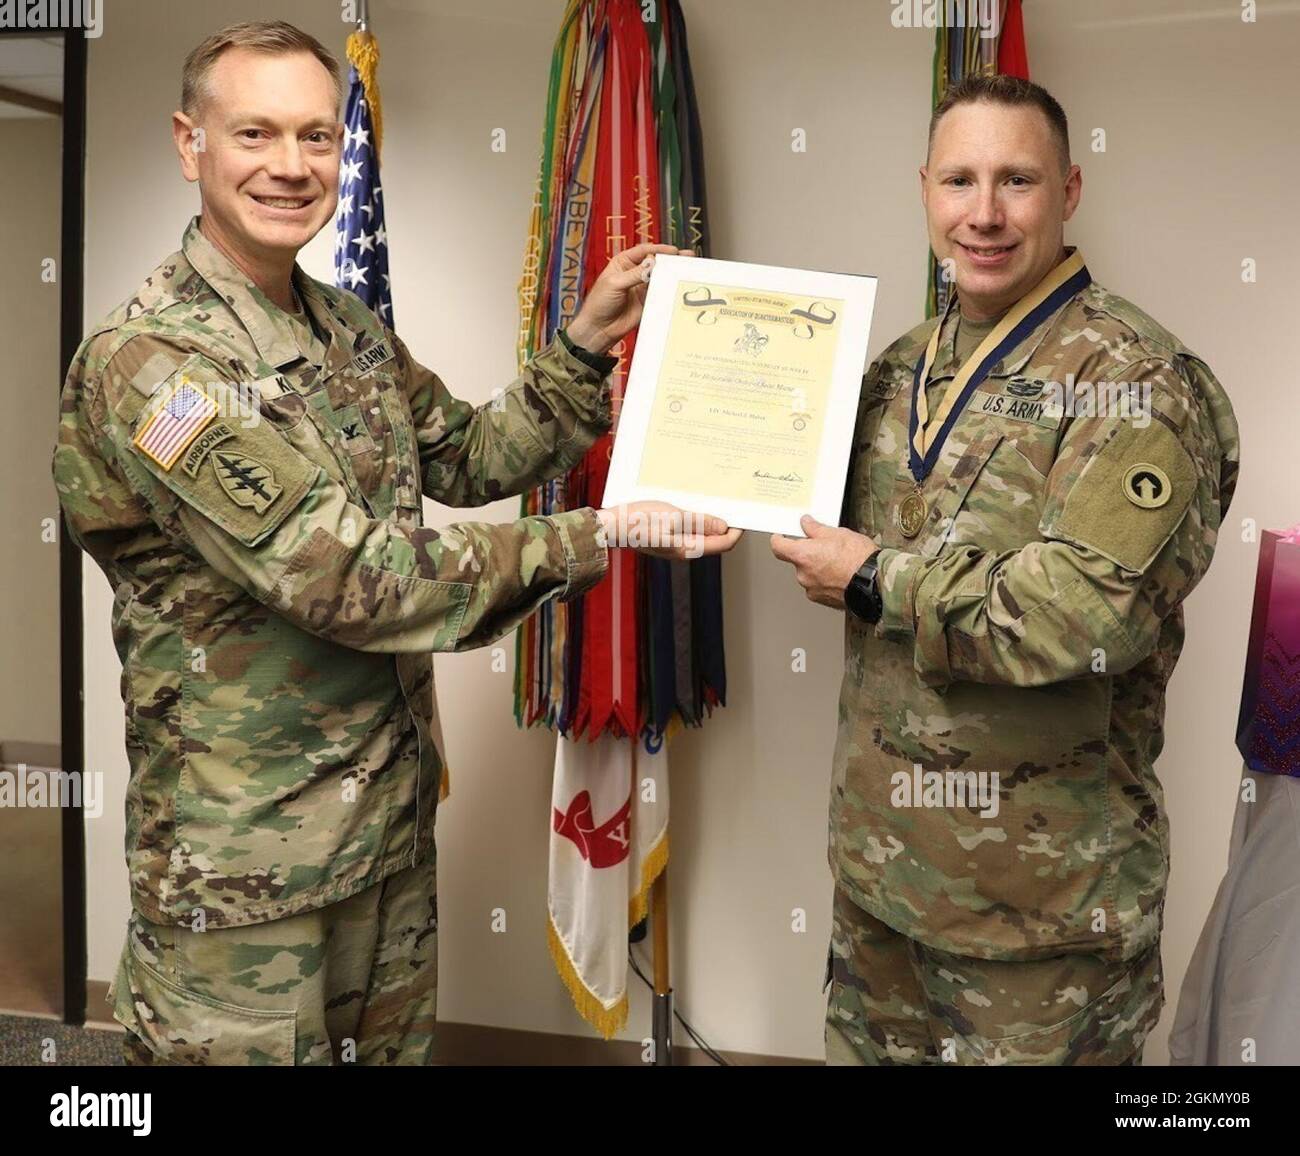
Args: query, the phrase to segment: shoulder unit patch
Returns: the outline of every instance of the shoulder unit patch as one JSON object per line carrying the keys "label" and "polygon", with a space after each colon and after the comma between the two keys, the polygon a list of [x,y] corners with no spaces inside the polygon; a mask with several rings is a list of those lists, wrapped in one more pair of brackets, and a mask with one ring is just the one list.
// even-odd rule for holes
{"label": "shoulder unit patch", "polygon": [[265,513],[281,494],[283,488],[276,483],[274,474],[270,467],[255,458],[235,451],[215,450],[210,456],[217,477],[223,490],[236,505],[251,509],[258,515]]}

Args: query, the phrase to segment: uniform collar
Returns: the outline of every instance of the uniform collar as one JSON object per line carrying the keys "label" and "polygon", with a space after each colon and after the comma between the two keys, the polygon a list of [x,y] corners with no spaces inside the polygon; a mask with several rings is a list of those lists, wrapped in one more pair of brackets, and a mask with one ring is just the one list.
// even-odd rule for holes
{"label": "uniform collar", "polygon": [[[303,358],[289,316],[273,302],[223,253],[203,234],[199,226],[200,217],[196,215],[185,230],[182,246],[185,257],[219,297],[231,308],[254,343],[262,360],[277,370]],[[327,375],[351,360],[355,335],[339,322],[313,280],[295,262],[291,276],[305,305],[330,339],[325,361]]]}
{"label": "uniform collar", "polygon": [[[1070,302],[1066,302],[1026,335],[994,365],[989,370],[987,377],[1005,377],[1018,373],[1034,354]],[[956,313],[959,309],[959,302],[954,299],[946,333],[942,337],[935,359],[935,367],[930,376],[931,384],[940,378],[954,376],[960,367],[955,358]],[[1077,253],[1077,247],[1066,246],[1065,260]]]}
{"label": "uniform collar", "polygon": [[955,341],[958,325],[959,309],[955,304],[952,309],[946,316],[939,319],[939,324],[945,326],[935,358],[935,363],[930,376],[931,384],[940,379],[954,377],[960,366],[956,358]]}

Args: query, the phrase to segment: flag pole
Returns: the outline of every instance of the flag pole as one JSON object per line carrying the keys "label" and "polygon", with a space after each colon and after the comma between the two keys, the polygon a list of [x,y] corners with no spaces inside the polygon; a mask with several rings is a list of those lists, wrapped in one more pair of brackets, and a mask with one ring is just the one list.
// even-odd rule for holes
{"label": "flag pole", "polygon": [[[647,914],[651,922],[652,938],[653,999],[652,1018],[653,1062],[654,1066],[672,1066],[672,991],[670,983],[669,951],[667,866],[666,862],[650,886]],[[639,738],[635,736],[631,738],[632,750],[632,789],[636,791]]]}
{"label": "flag pole", "polygon": [[[672,1066],[672,991],[670,981],[669,950],[667,866],[666,862],[650,886],[647,914],[651,923],[652,937],[653,1000],[652,1017],[653,1065],[658,1066]],[[636,790],[639,737],[632,737],[632,788]]]}
{"label": "flag pole", "polygon": [[672,990],[670,985],[668,927],[668,892],[667,869],[666,864],[652,884],[650,901],[653,935],[654,1002],[653,1009],[654,1061],[656,1066],[672,1066]]}

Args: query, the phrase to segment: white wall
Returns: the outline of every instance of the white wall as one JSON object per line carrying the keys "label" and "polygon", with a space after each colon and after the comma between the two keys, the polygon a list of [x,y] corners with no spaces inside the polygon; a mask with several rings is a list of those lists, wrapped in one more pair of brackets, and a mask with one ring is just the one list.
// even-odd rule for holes
{"label": "white wall", "polygon": [[[0,622],[0,742],[59,744],[59,609],[57,529],[52,539],[42,520],[58,518],[58,503],[50,468],[57,419],[60,378],[59,327],[61,282],[59,278],[62,123],[57,116],[35,115],[0,119],[0,206],[22,206],[22,211],[0,212],[0,248],[7,275],[0,279],[0,326],[5,350],[0,366],[4,420],[0,421],[0,531],[8,548],[0,552],[0,584],[5,606]],[[55,260],[55,280],[46,278],[43,261]]]}
{"label": "white wall", "polygon": [[[1232,394],[1244,435],[1246,466],[1213,572],[1189,603],[1187,648],[1171,687],[1167,750],[1159,765],[1172,813],[1174,857],[1164,956],[1171,1000],[1148,1062],[1164,1062],[1165,1036],[1188,956],[1221,875],[1239,762],[1232,743],[1257,547],[1239,540],[1241,517],[1271,527],[1300,519],[1289,449],[1300,430],[1279,364],[1278,342],[1289,330],[1287,278],[1300,256],[1291,222],[1299,165],[1290,126],[1288,46],[1300,32],[1297,15],[1263,13],[1253,28],[1215,0],[1144,4],[1141,21],[1124,0],[1040,0],[1026,8],[1031,69],[1066,105],[1085,178],[1083,205],[1069,231],[1100,282],[1141,304],[1210,361]],[[730,706],[673,746],[673,970],[679,1008],[716,1047],[806,1057],[821,1056],[822,972],[830,917],[824,822],[842,644],[839,616],[807,603],[762,536],[752,535],[724,565]],[[926,239],[916,188],[929,110],[932,32],[892,28],[887,0],[812,0],[797,7],[779,0],[685,0],[705,138],[715,256],[873,273],[881,278],[872,354],[922,317]],[[414,351],[462,396],[481,402],[513,376],[514,295],[535,175],[549,58],[563,0],[476,0],[475,4],[373,0],[371,21],[383,47],[384,173],[397,326]],[[554,1032],[583,1031],[549,963],[543,930],[551,749],[547,735],[513,728],[511,675],[492,673],[487,651],[435,660],[454,791],[440,812],[441,1018]],[[176,173],[167,129],[184,52],[220,23],[267,14],[264,3],[177,5],[143,0],[113,7],[104,37],[91,44],[87,232],[87,322],[103,315],[173,248],[198,201]],[[88,566],[86,603],[87,757],[121,790],[126,776],[116,664],[109,644],[107,583]],[[91,976],[111,976],[127,908],[119,797],[90,829]],[[274,7],[341,53],[345,32],[332,5],[295,0]],[[636,984],[628,1039],[648,1033],[648,1003]],[[303,258],[310,273],[329,277],[329,245],[320,241]],[[512,500],[472,516],[505,521],[517,512]],[[1258,258],[1259,284],[1241,284],[1240,260]],[[507,908],[509,934],[490,933],[489,911]],[[807,649],[808,673],[790,673],[792,647]],[[1092,128],[1107,128],[1107,152],[1089,151]],[[808,153],[791,153],[790,131],[806,129]],[[794,907],[808,911],[807,933],[791,933]],[[507,152],[490,151],[491,132],[506,129]],[[431,508],[434,524],[455,517]]]}

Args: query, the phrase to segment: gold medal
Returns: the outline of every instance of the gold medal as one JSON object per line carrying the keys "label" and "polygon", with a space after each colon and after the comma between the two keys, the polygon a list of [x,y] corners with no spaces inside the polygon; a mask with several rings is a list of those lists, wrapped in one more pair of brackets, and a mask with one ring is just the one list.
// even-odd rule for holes
{"label": "gold medal", "polygon": [[928,516],[928,505],[918,486],[902,500],[898,507],[899,523],[902,534],[909,539],[914,538],[922,529]]}

